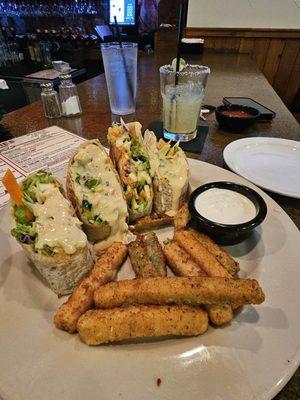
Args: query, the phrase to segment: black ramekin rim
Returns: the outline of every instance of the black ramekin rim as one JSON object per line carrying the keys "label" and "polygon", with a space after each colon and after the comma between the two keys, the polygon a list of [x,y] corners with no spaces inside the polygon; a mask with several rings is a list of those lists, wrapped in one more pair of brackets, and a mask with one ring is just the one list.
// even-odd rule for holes
{"label": "black ramekin rim", "polygon": [[[239,120],[249,120],[256,119],[260,116],[260,112],[256,108],[252,107],[235,104],[231,105],[221,105],[216,108],[215,113],[220,115],[224,117],[225,118]],[[251,114],[251,117],[243,118],[241,118],[237,116],[228,116],[223,114],[222,112],[228,110],[239,110],[243,111],[254,112],[254,114]]]}
{"label": "black ramekin rim", "polygon": [[[216,182],[211,182],[203,185],[197,188],[191,193],[189,201],[189,210],[192,216],[201,221],[212,228],[217,228],[228,231],[241,231],[255,228],[257,226],[262,223],[266,216],[267,212],[267,206],[265,202],[261,196],[256,191],[252,189],[247,186],[227,181],[218,181]],[[251,196],[255,198],[258,206],[258,210],[256,215],[253,219],[241,224],[223,224],[212,221],[207,219],[200,214],[196,209],[194,204],[197,196],[201,193],[212,188],[219,188],[231,190],[238,192],[244,195],[252,201]]]}

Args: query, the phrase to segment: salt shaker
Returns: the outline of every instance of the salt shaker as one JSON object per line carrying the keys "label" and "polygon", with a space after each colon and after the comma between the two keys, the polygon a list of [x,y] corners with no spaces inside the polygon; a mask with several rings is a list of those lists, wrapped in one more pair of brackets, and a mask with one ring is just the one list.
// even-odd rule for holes
{"label": "salt shaker", "polygon": [[59,87],[59,91],[62,108],[62,112],[64,116],[70,116],[81,115],[82,113],[81,107],[78,95],[76,85],[72,81],[71,74],[64,74],[60,76],[61,83]]}
{"label": "salt shaker", "polygon": [[57,118],[61,117],[62,112],[61,111],[61,107],[59,99],[58,94],[53,88],[53,84],[49,82],[50,83],[44,83],[40,85],[42,89],[41,97],[43,105],[45,116],[48,118]]}

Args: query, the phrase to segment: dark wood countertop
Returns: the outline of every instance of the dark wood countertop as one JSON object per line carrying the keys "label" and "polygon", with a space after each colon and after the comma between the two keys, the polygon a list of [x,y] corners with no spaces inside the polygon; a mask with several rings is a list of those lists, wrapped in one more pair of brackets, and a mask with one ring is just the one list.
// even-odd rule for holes
{"label": "dark wood countertop", "polygon": [[[219,166],[224,167],[222,153],[226,145],[232,141],[244,137],[255,136],[278,137],[296,140],[300,141],[300,128],[297,122],[251,59],[247,55],[207,53],[201,56],[189,56],[186,60],[210,66],[212,71],[207,84],[205,100],[205,104],[220,105],[224,96],[238,96],[251,97],[276,112],[277,116],[271,123],[258,123],[246,134],[232,134],[223,132],[218,129],[214,115],[209,116],[206,122],[200,123],[210,125],[210,131],[207,137],[201,154],[189,153],[190,157],[199,159]],[[55,124],[87,138],[99,138],[102,143],[106,144],[107,127],[112,123],[104,74],[77,85],[83,111],[82,118],[47,120],[44,116],[41,101],[37,102],[6,115],[3,119],[4,124],[14,136],[20,136],[46,127]],[[162,103],[159,88],[159,66],[169,63],[174,55],[167,51],[159,54],[154,53],[149,55],[139,54],[138,78],[139,83],[137,110],[135,116],[130,116],[130,120],[139,120],[145,129],[151,121],[158,121],[162,119]],[[299,228],[300,224],[300,200],[268,193],[273,198],[282,206]],[[300,392],[299,387],[299,369],[294,377],[276,398],[277,400],[296,399]],[[124,121],[130,121],[126,116]]]}
{"label": "dark wood countertop", "polygon": [[[215,120],[214,114],[209,116],[206,122],[200,123],[210,125],[210,131],[207,137],[201,154],[190,153],[189,156],[220,166],[224,166],[222,152],[226,145],[232,141],[244,137],[254,136],[281,137],[300,141],[300,126],[251,59],[246,55],[206,53],[200,56],[194,55],[187,58],[188,60],[210,66],[212,71],[207,84],[205,99],[205,104],[220,105],[224,96],[239,96],[250,97],[270,108],[276,112],[276,118],[271,122],[258,123],[245,134],[230,134],[219,130]],[[47,120],[44,116],[41,102],[39,101],[6,115],[3,119],[4,125],[9,128],[13,136],[18,136],[47,127],[51,124],[56,124],[71,131],[88,138],[98,137],[105,145],[107,129],[112,122],[104,74],[77,85],[83,111],[82,118]],[[170,62],[173,56],[170,52],[148,55],[141,53],[139,57],[138,75],[139,85],[137,110],[135,116],[130,116],[130,120],[139,119],[145,129],[151,121],[158,121],[162,119],[162,103],[159,88],[159,66]],[[300,227],[300,201],[282,196],[269,193],[285,210],[291,217],[298,227]],[[125,121],[129,120],[126,116]]]}

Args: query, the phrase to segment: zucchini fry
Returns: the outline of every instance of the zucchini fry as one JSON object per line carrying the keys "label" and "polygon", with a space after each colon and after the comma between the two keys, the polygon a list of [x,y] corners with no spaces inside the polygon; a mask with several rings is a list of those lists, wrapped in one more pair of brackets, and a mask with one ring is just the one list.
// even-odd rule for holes
{"label": "zucchini fry", "polygon": [[177,242],[172,241],[164,246],[163,250],[167,260],[168,264],[176,276],[208,276],[187,253],[179,246]]}
{"label": "zucchini fry", "polygon": [[134,242],[129,243],[128,247],[128,251],[132,267],[135,273],[136,277],[152,277],[159,276],[159,274],[154,267],[151,262],[147,255],[147,251],[143,239],[141,235],[139,235]]}
{"label": "zucchini fry", "polygon": [[175,230],[177,230],[184,229],[190,221],[191,217],[188,206],[188,205],[187,201],[177,212],[174,217],[174,226]]}
{"label": "zucchini fry", "polygon": [[181,230],[174,233],[174,238],[177,242],[196,262],[206,273],[209,277],[216,277],[231,278],[231,275],[220,263],[195,237],[190,231]]}
{"label": "zucchini fry", "polygon": [[[231,259],[225,251],[219,248],[210,238],[205,235],[202,235],[193,230],[189,230],[185,231],[175,232],[174,237],[183,248],[198,262],[202,269],[204,269],[208,276],[213,277],[225,277],[229,278],[232,277],[232,273],[236,271],[238,267],[233,259]],[[233,311],[231,306],[227,305],[224,305],[219,309],[214,306],[208,306],[207,309],[212,322],[217,325],[230,322],[233,318]]]}
{"label": "zucchini fry", "polygon": [[252,304],[261,304],[264,300],[264,294],[257,281],[249,279],[235,279],[199,277],[156,277],[131,280],[125,280],[109,283],[97,289],[94,294],[94,300],[96,308],[112,308],[124,305],[141,304],[155,304],[159,305],[174,304],[181,305],[183,304],[196,306],[194,305],[210,304],[214,305],[225,304],[235,305]]}
{"label": "zucchini fry", "polygon": [[160,276],[167,276],[166,262],[164,254],[161,246],[155,233],[153,232],[149,232],[143,236],[143,239],[146,247],[147,253],[148,256],[152,264]]}
{"label": "zucchini fry", "polygon": [[145,235],[138,235],[135,241],[130,243],[128,246],[128,250],[132,266],[137,278],[161,276],[166,276],[167,273],[165,259],[161,246],[154,232],[151,232]]}
{"label": "zucchini fry", "polygon": [[76,325],[78,320],[81,315],[93,306],[93,296],[95,289],[108,282],[114,279],[118,271],[125,259],[127,254],[127,247],[121,243],[116,242],[111,245],[95,264],[90,275],[82,281],[78,287],[74,291],[65,303],[61,305],[55,316],[54,321],[55,326],[60,329],[65,330],[71,333],[76,332]]}
{"label": "zucchini fry", "polygon": [[239,271],[240,270],[238,262],[235,261],[225,250],[221,248],[208,236],[195,230],[190,228],[188,231],[192,233],[197,240],[211,253],[215,256],[215,257],[222,265],[232,276],[236,275]]}
{"label": "zucchini fry", "polygon": [[[175,275],[180,276],[207,276],[206,274],[191,258],[175,241],[171,241],[171,242],[164,246],[164,252],[167,259],[168,263]],[[232,306],[225,304],[227,305],[211,305],[205,306],[208,312],[209,318],[212,323],[216,325],[222,325],[229,322],[233,319],[233,315]]]}
{"label": "zucchini fry", "polygon": [[136,222],[133,226],[133,231],[137,233],[140,232],[151,229],[159,229],[164,227],[173,225],[173,217],[167,216],[168,215],[160,216],[153,215],[151,216],[146,216],[139,219]]}
{"label": "zucchini fry", "polygon": [[77,327],[81,340],[88,345],[97,345],[110,342],[146,337],[157,337],[166,335],[187,336],[193,336],[202,334],[208,329],[208,320],[207,313],[198,307],[180,306],[145,306],[132,306],[108,310],[90,310],[80,317]]}

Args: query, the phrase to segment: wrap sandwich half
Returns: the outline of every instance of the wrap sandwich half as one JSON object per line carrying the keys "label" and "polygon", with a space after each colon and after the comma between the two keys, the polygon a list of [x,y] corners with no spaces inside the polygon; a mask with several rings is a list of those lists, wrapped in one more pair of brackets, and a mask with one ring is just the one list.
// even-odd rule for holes
{"label": "wrap sandwich half", "polygon": [[109,128],[108,133],[108,139],[110,146],[110,155],[119,174],[123,186],[128,207],[130,223],[140,218],[151,214],[153,199],[153,194],[152,179],[150,173],[150,168],[149,157],[144,146],[141,131],[141,125],[138,121],[126,124],[122,122],[121,124],[116,124]]}
{"label": "wrap sandwich half", "polygon": [[124,242],[128,229],[128,212],[126,202],[119,177],[107,152],[97,139],[84,142],[76,151],[69,161],[67,176],[67,193],[76,211],[79,218],[83,223],[83,228],[86,233],[89,240],[93,242],[97,242],[97,251],[109,246],[114,241],[119,241]]}
{"label": "wrap sandwich half", "polygon": [[147,129],[144,135],[144,144],[150,159],[151,174],[153,178],[154,200],[153,211],[159,215],[163,215],[174,216],[186,200],[189,184],[189,166],[184,152],[179,146],[179,142],[173,145],[161,139],[157,141],[155,134]]}
{"label": "wrap sandwich half", "polygon": [[11,199],[12,227],[11,233],[19,242],[30,259],[54,292],[59,296],[71,293],[84,276],[88,274],[93,265],[93,258],[90,245],[72,206],[70,202],[64,195],[64,191],[61,185],[49,172],[39,171],[23,180],[20,187],[9,170],[10,174],[7,178]]}

